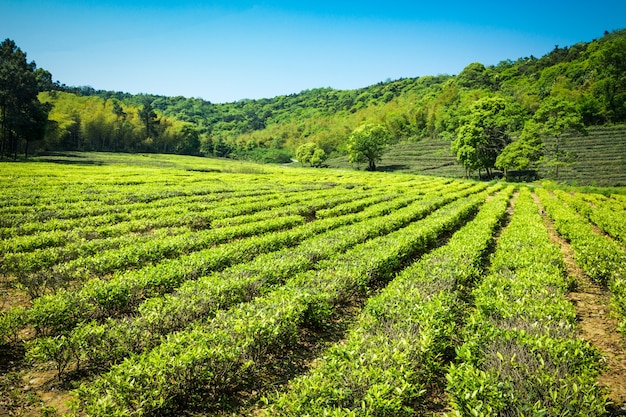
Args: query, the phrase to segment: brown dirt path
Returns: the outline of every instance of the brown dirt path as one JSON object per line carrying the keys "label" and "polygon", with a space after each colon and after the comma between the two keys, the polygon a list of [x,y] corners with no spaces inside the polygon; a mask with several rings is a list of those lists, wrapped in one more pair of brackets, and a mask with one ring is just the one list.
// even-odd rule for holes
{"label": "brown dirt path", "polygon": [[[552,241],[559,245],[564,258],[567,274],[574,279],[575,287],[569,294],[568,298],[575,305],[579,326],[579,337],[593,344],[604,356],[606,368],[598,378],[599,385],[607,390],[608,397],[611,403],[609,410],[611,416],[626,415],[626,339],[617,332],[617,322],[611,315],[609,303],[610,293],[607,289],[593,282],[575,262],[573,251],[569,243],[558,234],[549,218],[543,214],[544,221]],[[533,195],[540,208],[541,204],[537,196]]]}

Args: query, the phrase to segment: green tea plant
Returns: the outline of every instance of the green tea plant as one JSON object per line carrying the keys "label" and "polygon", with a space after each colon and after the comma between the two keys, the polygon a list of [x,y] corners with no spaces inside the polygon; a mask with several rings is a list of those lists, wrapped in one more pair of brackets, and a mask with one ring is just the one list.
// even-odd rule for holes
{"label": "green tea plant", "polygon": [[153,350],[134,356],[117,365],[93,383],[78,389],[82,410],[88,414],[105,415],[143,415],[174,407],[174,403],[182,401],[202,386],[209,385],[213,388],[229,383],[254,367],[254,358],[293,341],[300,326],[317,325],[324,322],[336,304],[357,291],[364,291],[370,283],[388,280],[404,263],[433,244],[441,233],[450,230],[476,211],[481,198],[459,200],[434,212],[429,216],[398,231],[355,246],[332,261],[323,261],[317,270],[298,274],[275,291],[234,308],[219,313],[206,323],[196,324],[188,330],[171,334],[166,340]]}
{"label": "green tea plant", "polygon": [[327,350],[310,372],[290,382],[288,391],[274,396],[263,411],[265,415],[287,416],[306,415],[366,416],[375,415],[411,416],[419,413],[421,403],[430,388],[444,377],[446,360],[453,350],[458,321],[463,312],[462,290],[480,276],[482,260],[490,246],[493,234],[505,212],[513,188],[509,188],[482,206],[476,218],[455,233],[446,245],[435,250],[404,270],[379,294],[369,299],[355,324],[349,331],[346,339]]}
{"label": "green tea plant", "polygon": [[[444,198],[420,200],[413,204],[408,204],[414,197],[375,205],[357,215],[324,220],[307,227],[323,235],[305,240],[297,246],[262,255],[249,264],[239,264],[220,273],[185,282],[174,294],[148,300],[138,307],[139,315],[130,320],[108,320],[101,325],[92,322],[85,325],[91,329],[90,333],[98,333],[98,337],[93,337],[87,351],[91,353],[82,357],[92,364],[114,362],[131,353],[139,351],[159,341],[162,335],[178,329],[221,308],[252,298],[294,273],[311,268],[320,260],[330,258],[367,239],[386,234],[407,225],[411,222],[423,217],[433,210],[455,199],[483,189],[483,184],[457,193],[450,193]],[[66,349],[76,350],[75,356],[79,354],[85,344],[82,339],[84,332],[79,325],[67,338],[73,341],[63,343]],[[129,300],[121,299],[119,308],[130,305]],[[35,356],[41,360],[51,359],[40,353]],[[36,350],[39,342],[34,340],[30,350]],[[385,216],[392,208],[399,209]],[[50,320],[50,312],[45,316]]]}
{"label": "green tea plant", "polygon": [[563,205],[561,200],[552,195],[548,191],[541,189],[536,191],[548,214],[553,221],[559,234],[569,241],[574,251],[574,256],[577,263],[593,280],[608,287],[611,292],[611,302],[620,321],[619,328],[622,333],[626,334],[626,252],[623,246],[609,237],[596,233],[589,221],[577,214],[573,208]]}
{"label": "green tea plant", "polygon": [[464,344],[457,349],[457,360],[451,364],[447,379],[447,389],[453,407],[452,416],[503,416],[507,415],[584,416],[604,415],[605,400],[597,385],[596,378],[600,370],[600,355],[594,348],[576,337],[576,317],[574,309],[565,296],[569,284],[564,280],[563,261],[560,251],[550,240],[538,210],[528,189],[521,189],[511,221],[501,234],[491,262],[490,273],[474,291],[475,310],[467,320]]}

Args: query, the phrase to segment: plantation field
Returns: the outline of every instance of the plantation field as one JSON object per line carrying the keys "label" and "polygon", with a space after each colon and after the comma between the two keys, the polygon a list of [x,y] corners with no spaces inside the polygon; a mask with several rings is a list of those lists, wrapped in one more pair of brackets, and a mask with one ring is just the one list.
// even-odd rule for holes
{"label": "plantation field", "polygon": [[[268,166],[194,157],[84,153],[42,157],[32,162],[0,164],[0,415],[179,416],[420,416],[587,416],[617,415],[626,402],[626,201],[624,194],[603,194],[416,175]],[[591,304],[598,322],[586,323],[584,306],[572,297],[590,287],[607,298]],[[595,337],[582,331],[590,326],[596,330]]]}
{"label": "plantation field", "polygon": [[[541,178],[579,186],[624,187],[626,183],[626,163],[624,151],[626,147],[626,126],[616,125],[614,126],[590,127],[585,135],[567,133],[562,139],[563,163],[560,167],[558,175],[546,161],[539,163],[537,169]],[[391,171],[458,178],[464,178],[466,174],[464,169],[450,149],[450,140],[439,138],[427,138],[415,142],[411,141],[390,145],[377,167],[378,170],[387,172]],[[348,162],[347,156],[339,156],[325,161],[332,168],[350,168],[354,166]],[[553,139],[546,139],[547,148],[553,147]],[[471,174],[477,177],[478,172]]]}

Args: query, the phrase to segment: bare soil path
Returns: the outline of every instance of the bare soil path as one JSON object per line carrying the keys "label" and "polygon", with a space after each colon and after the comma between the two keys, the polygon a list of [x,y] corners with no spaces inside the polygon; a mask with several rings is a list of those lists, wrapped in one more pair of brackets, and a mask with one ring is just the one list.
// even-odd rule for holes
{"label": "bare soil path", "polygon": [[[609,409],[610,415],[615,416],[626,415],[626,339],[617,332],[617,321],[611,317],[610,300],[610,292],[605,288],[593,282],[575,262],[573,250],[568,242],[563,239],[556,231],[550,219],[544,215],[544,221],[552,241],[559,245],[564,258],[567,274],[574,279],[575,286],[569,294],[568,298],[575,305],[579,326],[579,337],[593,344],[604,356],[606,368],[598,378],[599,385],[607,390],[607,394],[611,403]],[[535,200],[540,207],[542,207],[538,197],[534,195]]]}

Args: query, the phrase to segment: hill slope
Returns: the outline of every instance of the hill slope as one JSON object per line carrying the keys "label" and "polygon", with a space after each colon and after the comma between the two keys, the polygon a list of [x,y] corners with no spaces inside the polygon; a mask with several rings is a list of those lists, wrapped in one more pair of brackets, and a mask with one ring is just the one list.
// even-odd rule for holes
{"label": "hill slope", "polygon": [[626,186],[626,125],[591,127],[587,136],[571,136],[567,138],[564,147],[565,151],[569,154],[571,163],[559,170],[558,177],[545,166],[540,167],[540,174],[545,177],[572,184],[607,186]]}
{"label": "hill slope", "polygon": [[[575,185],[620,186],[626,186],[626,125],[602,126],[588,128],[588,136],[572,135],[567,136],[563,149],[570,157],[568,165],[560,168],[558,176],[545,164],[540,165],[538,170],[541,177]],[[466,174],[450,149],[450,141],[440,138],[429,138],[416,142],[404,142],[390,146],[378,166],[380,171],[404,171],[420,174],[460,178]],[[343,156],[327,160],[327,166],[335,168],[343,168],[352,167],[347,158]]]}
{"label": "hill slope", "polygon": [[[495,99],[515,108],[515,120],[498,140],[503,143],[518,139],[526,122],[532,119],[545,102],[565,102],[566,107],[574,109],[586,127],[626,124],[626,30],[619,30],[590,41],[556,48],[539,59],[532,56],[502,61],[496,65],[486,66],[478,62],[470,63],[457,76],[445,75],[398,79],[355,90],[313,89],[294,94],[265,99],[216,104],[196,98],[131,95],[127,93],[55,86],[64,92],[43,93],[39,99],[51,107],[44,139],[30,145],[32,151],[67,151],[80,150],[173,153],[224,157],[280,163],[290,160],[300,145],[313,142],[334,158],[328,165],[341,165],[345,159],[336,159],[346,152],[346,143],[352,131],[364,122],[384,125],[397,145],[390,150],[382,163],[382,169],[396,169],[445,175],[463,175],[450,163],[448,150],[431,151],[430,147],[448,148],[448,143],[460,136],[460,128],[466,127],[477,101]],[[614,158],[600,157],[600,161],[614,161],[604,167],[609,171],[598,178],[589,177],[601,172],[593,167],[578,169],[576,163],[563,172],[563,179],[604,183],[622,179],[613,176],[620,167],[622,150],[609,139],[607,151]],[[595,146],[603,148],[601,136],[594,133],[583,141],[600,140]],[[589,165],[583,152],[576,151],[579,163]],[[491,153],[499,153],[503,149],[497,148]]]}

